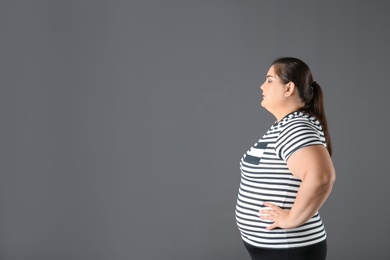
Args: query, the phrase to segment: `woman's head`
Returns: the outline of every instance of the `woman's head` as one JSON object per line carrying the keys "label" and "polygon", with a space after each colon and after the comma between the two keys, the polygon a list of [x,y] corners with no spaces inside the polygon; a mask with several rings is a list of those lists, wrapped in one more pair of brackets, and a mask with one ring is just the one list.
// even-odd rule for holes
{"label": "woman's head", "polygon": [[300,99],[303,105],[300,109],[310,114],[319,120],[324,131],[327,142],[327,147],[330,154],[332,154],[332,150],[324,108],[323,93],[321,87],[314,80],[310,69],[306,63],[299,59],[291,57],[283,57],[277,59],[273,62],[271,67],[283,85],[284,84],[293,83]]}
{"label": "woman's head", "polygon": [[299,96],[301,100],[304,104],[304,108],[310,107],[313,99],[313,79],[312,74],[309,67],[303,61],[296,58],[290,57],[283,57],[275,60],[272,64],[273,69],[283,83],[286,84],[290,82],[294,83],[298,91]]}

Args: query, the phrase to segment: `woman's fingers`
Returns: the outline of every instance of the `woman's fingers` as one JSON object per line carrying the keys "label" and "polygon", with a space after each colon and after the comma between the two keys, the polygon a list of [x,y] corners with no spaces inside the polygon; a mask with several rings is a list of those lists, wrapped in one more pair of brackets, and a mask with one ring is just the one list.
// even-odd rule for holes
{"label": "woman's fingers", "polygon": [[274,204],[273,203],[265,202],[264,205],[274,210],[281,210],[281,208]]}
{"label": "woman's fingers", "polygon": [[283,228],[286,224],[287,222],[286,221],[288,217],[289,211],[290,210],[284,210],[276,205],[275,204],[266,202],[265,204],[264,202],[264,206],[268,207],[267,209],[263,209],[259,210],[259,216],[262,220],[266,220],[275,221],[271,225],[266,228],[267,230],[271,230],[275,228],[279,227]]}
{"label": "woman's fingers", "polygon": [[270,203],[265,203],[263,204],[269,208],[270,209],[262,209],[259,211],[260,215],[264,214],[276,216],[277,215],[279,215],[282,210],[282,209],[274,204]]}
{"label": "woman's fingers", "polygon": [[273,216],[269,214],[262,214],[262,212],[259,216],[261,219],[266,220],[274,220],[274,216]]}
{"label": "woman's fingers", "polygon": [[265,229],[270,230],[271,230],[275,228],[277,228],[277,224],[275,223],[272,224]]}

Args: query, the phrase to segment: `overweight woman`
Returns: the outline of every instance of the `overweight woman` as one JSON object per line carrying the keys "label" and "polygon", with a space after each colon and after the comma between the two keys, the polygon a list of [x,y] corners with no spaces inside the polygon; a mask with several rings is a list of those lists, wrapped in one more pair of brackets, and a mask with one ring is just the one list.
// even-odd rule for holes
{"label": "overweight woman", "polygon": [[327,248],[325,228],[318,211],[326,200],[330,193],[335,179],[335,170],[331,159],[332,149],[324,108],[323,93],[320,86],[314,80],[309,67],[300,59],[289,57],[276,59],[272,64],[261,87],[262,99],[261,105],[273,115],[276,119],[269,129],[243,156],[240,161],[241,179],[236,208],[236,220],[244,244],[253,260],[321,260],[326,259]]}

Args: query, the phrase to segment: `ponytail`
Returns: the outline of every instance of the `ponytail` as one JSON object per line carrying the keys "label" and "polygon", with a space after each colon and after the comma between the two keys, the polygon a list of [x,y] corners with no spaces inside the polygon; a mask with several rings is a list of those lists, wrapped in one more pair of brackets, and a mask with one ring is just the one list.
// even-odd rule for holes
{"label": "ponytail", "polygon": [[304,110],[315,117],[320,123],[324,132],[325,137],[327,146],[327,149],[331,157],[332,155],[332,147],[331,140],[328,128],[326,116],[325,117],[324,103],[323,92],[319,84],[315,81],[311,84],[312,96],[310,103],[305,105]]}

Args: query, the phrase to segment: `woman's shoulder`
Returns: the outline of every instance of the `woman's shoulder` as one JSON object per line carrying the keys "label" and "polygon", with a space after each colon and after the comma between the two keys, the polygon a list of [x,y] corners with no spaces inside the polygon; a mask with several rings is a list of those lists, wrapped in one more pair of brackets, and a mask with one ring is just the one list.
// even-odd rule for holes
{"label": "woman's shoulder", "polygon": [[275,148],[276,152],[280,158],[286,161],[291,154],[300,149],[307,146],[320,144],[324,145],[325,143],[324,133],[318,120],[309,114],[302,112],[298,112],[285,119],[284,125],[281,125],[279,134],[276,141]]}

